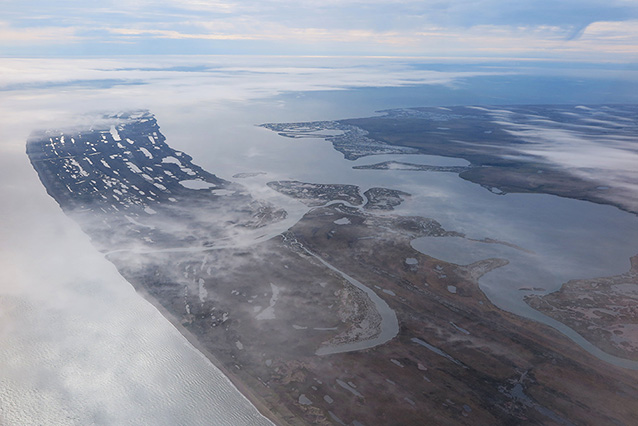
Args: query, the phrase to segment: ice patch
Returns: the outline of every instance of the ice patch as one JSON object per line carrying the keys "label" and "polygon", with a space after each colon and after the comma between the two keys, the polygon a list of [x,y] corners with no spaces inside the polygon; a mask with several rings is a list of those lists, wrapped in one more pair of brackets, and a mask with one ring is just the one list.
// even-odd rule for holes
{"label": "ice patch", "polygon": [[468,335],[472,334],[467,330],[458,326],[453,322],[450,321],[450,323],[454,328],[463,333],[467,335]]}
{"label": "ice patch", "polygon": [[331,418],[336,422],[341,425],[345,425],[343,426],[347,425],[341,421],[341,419],[335,415],[332,411],[330,411],[328,412]]}
{"label": "ice patch", "polygon": [[198,284],[198,293],[201,304],[202,302],[203,304],[208,296],[208,293],[204,285],[205,283],[204,279],[200,278],[199,277]]}
{"label": "ice patch", "polygon": [[129,216],[125,216],[126,219],[131,223],[137,226],[145,227],[150,229],[154,229],[155,228],[154,226],[146,225],[140,222]]}
{"label": "ice patch", "polygon": [[72,164],[75,168],[77,168],[80,174],[81,175],[85,177],[89,176],[89,173],[84,170],[78,161],[73,158],[68,159],[68,163]]}
{"label": "ice patch", "polygon": [[354,394],[354,395],[359,397],[363,397],[363,395],[355,389],[346,383],[339,379],[337,379],[336,382],[343,388],[349,391]]}
{"label": "ice patch", "polygon": [[463,365],[462,363],[451,356],[440,349],[418,338],[412,338],[411,341],[425,347],[435,353],[449,360],[458,365]]}
{"label": "ice patch", "polygon": [[402,368],[405,366],[399,361],[395,359],[390,359],[391,362],[396,365]]}
{"label": "ice patch", "polygon": [[312,405],[312,401],[308,398],[307,398],[305,394],[301,394],[298,400],[301,405]]}
{"label": "ice patch", "polygon": [[195,190],[204,189],[209,189],[214,186],[213,184],[197,179],[193,179],[195,180],[183,180],[179,182],[180,184],[186,188]]}
{"label": "ice patch", "polygon": [[140,150],[144,155],[150,159],[154,158],[153,157],[149,150],[143,147],[140,147]]}
{"label": "ice patch", "polygon": [[346,225],[351,223],[351,222],[348,217],[344,217],[339,219],[338,219],[333,222],[334,223],[338,225]]}
{"label": "ice patch", "polygon": [[110,132],[112,136],[115,141],[121,141],[121,139],[117,130],[113,124],[110,128]]}
{"label": "ice patch", "polygon": [[148,206],[147,205],[144,209],[144,211],[148,214],[153,215],[157,213],[155,210]]}
{"label": "ice patch", "polygon": [[223,189],[216,189],[218,188],[214,189],[213,188],[212,192],[214,195],[223,196],[231,195],[235,192],[234,191]]}
{"label": "ice patch", "polygon": [[179,166],[181,169],[182,165],[180,161],[180,160],[174,157],[168,156],[170,157],[165,157],[162,159],[162,163],[169,164],[175,164]]}
{"label": "ice patch", "polygon": [[256,317],[257,320],[266,320],[275,319],[274,307],[279,297],[280,291],[279,287],[271,283],[270,283],[272,294],[269,302],[269,306],[260,312]]}
{"label": "ice patch", "polygon": [[139,173],[138,174],[142,173],[142,170],[136,165],[128,161],[125,162],[125,163],[129,169],[135,173]]}

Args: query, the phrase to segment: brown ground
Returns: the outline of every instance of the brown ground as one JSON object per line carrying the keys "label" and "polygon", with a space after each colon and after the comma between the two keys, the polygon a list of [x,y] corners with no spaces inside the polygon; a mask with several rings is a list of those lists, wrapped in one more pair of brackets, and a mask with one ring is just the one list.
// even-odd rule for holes
{"label": "brown ground", "polygon": [[[367,132],[366,136],[372,140],[393,146],[414,149],[425,154],[464,158],[474,166],[460,173],[460,177],[501,193],[541,193],[611,205],[631,213],[638,213],[638,205],[634,193],[621,184],[610,188],[599,186],[607,184],[583,179],[568,171],[554,166],[540,159],[529,157],[523,158],[515,148],[522,141],[505,130],[488,114],[464,107],[448,107],[449,113],[443,113],[435,108],[416,108],[407,110],[447,116],[441,120],[426,119],[393,114],[386,116],[342,120],[338,123],[359,127]],[[565,109],[558,106],[520,106],[507,109],[548,116],[557,121],[554,125],[559,126],[565,120],[555,114]],[[614,133],[633,138],[635,132],[629,129],[607,129],[602,127],[596,130],[602,135]],[[444,131],[439,126],[446,126]]]}
{"label": "brown ground", "polygon": [[[162,304],[174,322],[202,348],[263,411],[280,424],[415,425],[430,424],[631,424],[638,415],[638,372],[614,367],[593,357],[554,330],[494,308],[478,288],[477,281],[482,274],[505,263],[495,258],[462,267],[437,260],[414,251],[408,241],[420,235],[446,235],[436,222],[422,218],[379,217],[337,204],[312,210],[288,234],[247,250],[216,250],[177,257],[175,253],[146,255],[134,260],[125,254],[112,258],[124,276]],[[387,344],[362,351],[322,356],[313,354],[322,344],[362,323],[370,315],[368,297],[299,248],[300,244],[336,267],[375,290],[398,314],[400,334]],[[256,319],[273,299],[273,283],[279,293],[273,309],[274,318]],[[201,277],[208,294],[204,303],[199,300],[196,284]],[[347,216],[351,224],[337,225],[333,221]],[[415,258],[419,264],[409,265],[404,259]],[[456,293],[450,292],[448,286],[456,286]]]}
{"label": "brown ground", "polygon": [[563,285],[559,291],[543,296],[527,296],[526,301],[532,307],[568,325],[604,351],[620,357],[638,360],[638,256],[631,258],[631,268],[629,272],[617,276],[571,281]]}

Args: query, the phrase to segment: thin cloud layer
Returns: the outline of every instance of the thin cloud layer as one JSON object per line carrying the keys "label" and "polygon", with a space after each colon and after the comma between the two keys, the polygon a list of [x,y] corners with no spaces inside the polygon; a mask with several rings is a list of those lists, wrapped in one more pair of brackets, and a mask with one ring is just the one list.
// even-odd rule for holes
{"label": "thin cloud layer", "polygon": [[0,22],[0,55],[44,55],[175,53],[188,54],[203,53],[326,54],[479,56],[501,57],[510,56],[633,61],[638,53],[638,3],[622,0],[603,1],[599,0],[550,2],[528,0],[513,2],[501,0],[468,1],[464,0],[426,2],[410,0],[385,1],[369,0],[292,2],[287,0],[252,1],[206,1],[196,0],[132,1],[110,0],[94,6],[75,0],[51,3],[40,0],[21,1],[12,0],[3,2],[3,12]]}

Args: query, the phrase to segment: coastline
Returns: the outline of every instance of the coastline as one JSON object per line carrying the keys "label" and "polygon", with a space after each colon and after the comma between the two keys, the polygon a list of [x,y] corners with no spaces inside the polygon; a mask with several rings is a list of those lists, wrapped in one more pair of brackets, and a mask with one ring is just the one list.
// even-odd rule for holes
{"label": "coastline", "polygon": [[[161,304],[157,299],[149,294],[147,290],[140,286],[139,287],[127,280],[135,290],[138,295],[155,307],[158,311],[188,342],[193,348],[196,351],[204,357],[216,368],[220,370],[223,374],[232,384],[257,410],[261,415],[272,423],[277,426],[292,426],[299,425],[299,419],[280,405],[275,408],[273,405],[268,403],[267,399],[259,395],[255,392],[250,384],[244,382],[245,378],[233,373],[213,354],[201,344],[195,335],[182,325],[180,321],[164,307]],[[297,420],[294,424],[288,420],[293,418]]]}

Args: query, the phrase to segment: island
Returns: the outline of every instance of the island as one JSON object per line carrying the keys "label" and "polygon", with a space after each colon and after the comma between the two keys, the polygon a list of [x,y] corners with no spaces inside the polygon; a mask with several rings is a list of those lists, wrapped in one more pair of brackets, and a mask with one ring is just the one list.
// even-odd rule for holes
{"label": "island", "polygon": [[[399,215],[392,210],[411,195],[391,188],[362,189],[354,185],[276,181],[267,185],[308,205],[307,213],[288,229],[280,229],[288,214],[281,208],[253,197],[241,184],[223,179],[193,163],[191,156],[168,146],[154,116],[148,110],[104,115],[84,129],[34,131],[27,143],[28,157],[47,191],[127,280],[231,380],[263,414],[279,425],[562,424],[630,424],[637,418],[638,372],[601,361],[554,329],[496,308],[477,286],[481,276],[508,263],[505,259],[491,258],[460,266],[420,253],[409,244],[417,237],[462,236],[431,218]],[[365,120],[329,126],[347,126],[337,145],[348,146],[347,155],[354,157],[365,152],[412,152],[423,148],[376,141],[372,129],[362,130]],[[513,189],[488,172],[489,156],[467,155],[473,167],[465,171],[482,184]],[[325,124],[269,127],[297,138],[327,128]],[[507,164],[491,164],[490,168],[507,168]],[[449,121],[452,111],[440,113]]]}

